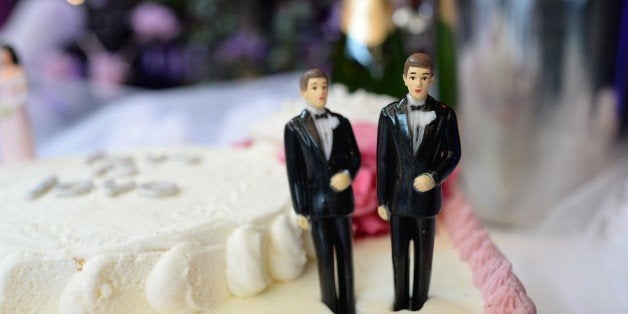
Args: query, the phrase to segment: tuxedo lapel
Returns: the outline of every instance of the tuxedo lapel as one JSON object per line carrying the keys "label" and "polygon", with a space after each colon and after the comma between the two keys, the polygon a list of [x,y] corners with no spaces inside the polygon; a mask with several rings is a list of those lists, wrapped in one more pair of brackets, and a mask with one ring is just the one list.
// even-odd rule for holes
{"label": "tuxedo lapel", "polygon": [[339,127],[337,127],[332,130],[332,147],[329,160],[333,160],[336,153],[339,148],[339,147],[336,146],[342,143],[341,142],[339,139],[341,138],[340,133],[341,128]]}
{"label": "tuxedo lapel", "polygon": [[305,133],[309,136],[313,144],[313,149],[317,151],[324,157],[323,149],[322,147],[322,143],[312,117],[308,110],[304,110],[301,115],[303,121]]}
{"label": "tuxedo lapel", "polygon": [[407,107],[408,105],[406,98],[402,98],[397,106],[396,110],[397,122],[399,126],[399,130],[402,141],[403,151],[406,152],[407,156],[412,156],[412,140],[410,131]]}
{"label": "tuxedo lapel", "polygon": [[[416,160],[421,155],[426,152],[427,148],[431,146],[435,138],[435,132],[438,124],[440,120],[440,116],[437,115],[435,119],[425,126],[423,138],[416,153],[415,158]],[[434,111],[436,114],[436,102],[429,94],[426,100],[426,105],[429,111]]]}

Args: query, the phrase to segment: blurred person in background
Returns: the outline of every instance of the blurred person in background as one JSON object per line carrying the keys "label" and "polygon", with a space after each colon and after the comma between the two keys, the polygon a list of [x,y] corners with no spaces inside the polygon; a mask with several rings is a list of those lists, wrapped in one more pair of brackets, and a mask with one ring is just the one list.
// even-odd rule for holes
{"label": "blurred person in background", "polygon": [[3,164],[6,164],[33,158],[35,153],[30,122],[25,104],[27,97],[27,81],[25,73],[19,63],[19,59],[11,46],[4,44],[0,48],[0,144],[1,160]]}

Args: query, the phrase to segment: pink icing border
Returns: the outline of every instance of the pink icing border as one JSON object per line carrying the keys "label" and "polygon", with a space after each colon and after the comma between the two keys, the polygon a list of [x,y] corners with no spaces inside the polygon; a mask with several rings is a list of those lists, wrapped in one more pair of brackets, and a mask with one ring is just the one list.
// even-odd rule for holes
{"label": "pink icing border", "polygon": [[536,312],[535,304],[527,294],[524,287],[512,270],[512,265],[493,243],[488,233],[476,217],[471,206],[462,193],[455,185],[455,177],[448,180],[453,184],[448,184],[443,208],[439,216],[440,220],[445,226],[448,231],[454,245],[457,249],[462,260],[468,263],[473,272],[473,282],[480,291],[485,302],[484,307],[485,313],[497,314],[508,313],[527,314]]}

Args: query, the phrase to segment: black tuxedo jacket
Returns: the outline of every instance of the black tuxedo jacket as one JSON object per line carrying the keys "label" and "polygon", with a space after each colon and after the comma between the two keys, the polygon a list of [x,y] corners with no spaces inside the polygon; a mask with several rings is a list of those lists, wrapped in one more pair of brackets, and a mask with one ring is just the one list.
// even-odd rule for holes
{"label": "black tuxedo jacket", "polygon": [[351,186],[341,192],[334,192],[330,186],[330,180],[333,175],[344,170],[348,170],[352,179],[354,178],[360,166],[360,155],[352,129],[348,120],[342,116],[327,110],[328,114],[338,119],[339,123],[333,130],[333,141],[330,159],[326,160],[313,118],[308,110],[303,110],[301,114],[293,118],[286,124],[284,132],[284,141],[287,170],[293,205],[296,213],[309,217],[330,217],[351,215],[354,208],[353,192]]}
{"label": "black tuxedo jacket", "polygon": [[[436,113],[436,118],[426,126],[423,139],[416,153],[413,153],[411,133],[409,127],[407,107],[408,103],[406,98],[388,105],[381,110],[378,127],[377,168],[377,190],[379,203],[387,206],[390,212],[400,215],[421,218],[435,216],[441,209],[442,193],[440,185],[455,168],[461,156],[460,144],[456,116],[452,109],[428,96],[425,106]],[[426,192],[420,192],[414,189],[413,183],[415,178],[422,173],[429,173],[436,183],[436,187]]]}

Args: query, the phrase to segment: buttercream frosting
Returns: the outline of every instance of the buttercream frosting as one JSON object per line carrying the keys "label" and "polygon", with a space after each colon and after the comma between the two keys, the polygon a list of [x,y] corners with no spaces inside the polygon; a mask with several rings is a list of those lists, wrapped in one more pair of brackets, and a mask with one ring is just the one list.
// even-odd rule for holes
{"label": "buttercream frosting", "polygon": [[[298,277],[305,266],[305,252],[290,209],[284,166],[277,161],[270,149],[261,144],[246,150],[215,148],[148,149],[121,155],[100,154],[97,158],[73,157],[22,164],[0,169],[0,214],[0,312],[58,312],[65,313],[182,311],[211,309],[232,295],[251,296],[265,289],[274,279],[289,280]],[[151,192],[128,188],[116,194],[107,193],[105,188],[112,180],[135,183]],[[51,177],[57,178],[51,187],[32,193],[33,189]],[[268,254],[281,257],[281,261],[269,258]],[[167,156],[155,163],[155,155]],[[53,193],[60,188],[64,193]],[[176,186],[176,193],[169,192]]]}

